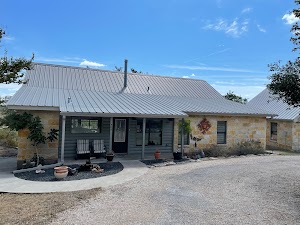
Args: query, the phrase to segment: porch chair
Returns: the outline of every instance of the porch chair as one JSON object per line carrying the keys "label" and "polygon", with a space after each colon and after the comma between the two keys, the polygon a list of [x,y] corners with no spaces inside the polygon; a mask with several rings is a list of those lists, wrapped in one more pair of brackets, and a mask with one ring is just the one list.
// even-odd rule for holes
{"label": "porch chair", "polygon": [[87,159],[91,158],[90,157],[90,150],[89,141],[88,139],[82,140],[83,139],[78,139],[77,142],[77,154],[76,159],[82,158]]}
{"label": "porch chair", "polygon": [[93,140],[93,145],[94,155],[97,159],[98,158],[106,152],[104,144],[104,140]]}

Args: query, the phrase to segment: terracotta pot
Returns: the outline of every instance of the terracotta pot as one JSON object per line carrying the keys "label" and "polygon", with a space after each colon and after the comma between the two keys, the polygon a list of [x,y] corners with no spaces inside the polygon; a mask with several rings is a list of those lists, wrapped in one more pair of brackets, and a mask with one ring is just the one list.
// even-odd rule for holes
{"label": "terracotta pot", "polygon": [[65,179],[63,178],[67,177],[68,173],[68,167],[66,166],[58,166],[60,167],[55,167],[54,170],[54,175],[56,178],[57,179]]}
{"label": "terracotta pot", "polygon": [[161,154],[160,152],[156,152],[154,153],[155,159],[159,159]]}

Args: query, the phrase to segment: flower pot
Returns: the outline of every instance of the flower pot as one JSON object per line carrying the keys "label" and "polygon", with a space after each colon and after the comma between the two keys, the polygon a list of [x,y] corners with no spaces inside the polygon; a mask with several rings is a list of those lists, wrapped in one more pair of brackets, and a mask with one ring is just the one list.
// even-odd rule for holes
{"label": "flower pot", "polygon": [[159,159],[161,154],[160,152],[156,152],[154,153],[155,159]]}
{"label": "flower pot", "polygon": [[182,158],[182,153],[180,152],[173,152],[174,161],[175,160],[181,160]]}
{"label": "flower pot", "polygon": [[113,161],[114,155],[112,154],[110,155],[106,155],[107,162],[108,161]]}
{"label": "flower pot", "polygon": [[67,177],[68,173],[68,167],[66,166],[58,166],[60,167],[55,167],[54,170],[54,175],[56,179],[65,179],[63,178]]}

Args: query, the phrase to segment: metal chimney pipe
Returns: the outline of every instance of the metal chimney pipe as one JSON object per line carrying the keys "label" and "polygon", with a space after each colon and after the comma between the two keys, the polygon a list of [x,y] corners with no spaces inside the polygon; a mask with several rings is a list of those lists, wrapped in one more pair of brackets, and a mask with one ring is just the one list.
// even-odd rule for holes
{"label": "metal chimney pipe", "polygon": [[129,60],[125,59],[124,72],[124,88],[128,87],[127,86],[127,67],[128,61]]}

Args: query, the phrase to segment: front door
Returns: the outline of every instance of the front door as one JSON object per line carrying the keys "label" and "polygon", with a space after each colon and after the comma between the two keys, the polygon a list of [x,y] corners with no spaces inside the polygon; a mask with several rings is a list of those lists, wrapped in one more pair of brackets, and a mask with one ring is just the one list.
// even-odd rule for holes
{"label": "front door", "polygon": [[113,129],[113,137],[112,144],[113,142],[112,149],[115,153],[127,153],[128,147],[128,119],[126,118],[114,118]]}

